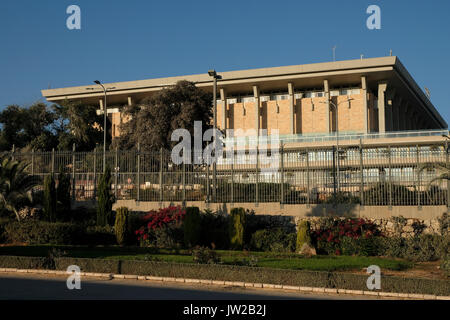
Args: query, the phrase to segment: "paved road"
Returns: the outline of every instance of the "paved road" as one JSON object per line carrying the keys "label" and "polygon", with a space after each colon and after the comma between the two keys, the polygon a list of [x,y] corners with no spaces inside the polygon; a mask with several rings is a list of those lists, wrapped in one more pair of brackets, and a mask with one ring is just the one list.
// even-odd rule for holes
{"label": "paved road", "polygon": [[68,290],[66,284],[66,277],[58,275],[23,274],[1,273],[0,278],[0,300],[35,299],[55,299],[59,300],[74,299],[82,299],[86,300],[96,299],[119,300],[138,299],[153,300],[157,299],[200,300],[245,300],[286,299],[314,300],[319,299],[369,299],[362,296],[338,295],[325,295],[284,292],[277,290],[262,290],[236,287],[214,286],[204,286],[180,283],[174,284],[137,280],[90,278],[81,279],[81,290]]}

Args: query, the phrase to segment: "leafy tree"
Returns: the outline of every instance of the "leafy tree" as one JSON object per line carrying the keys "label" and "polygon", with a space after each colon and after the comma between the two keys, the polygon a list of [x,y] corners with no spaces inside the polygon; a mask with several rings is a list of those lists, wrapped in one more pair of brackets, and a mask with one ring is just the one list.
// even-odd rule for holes
{"label": "leafy tree", "polygon": [[194,83],[186,81],[179,81],[176,85],[162,90],[150,97],[145,99],[138,104],[126,107],[124,114],[128,121],[124,121],[120,127],[121,135],[113,141],[113,148],[126,149],[132,149],[139,143],[142,150],[159,150],[160,147],[169,148],[178,143],[170,141],[173,130],[181,128],[187,129],[193,138],[194,128],[194,121],[202,121],[203,131],[211,127],[212,107],[212,95],[196,87]]}
{"label": "leafy tree", "polygon": [[62,167],[58,176],[58,185],[56,190],[57,206],[57,213],[58,217],[62,218],[66,218],[70,211],[71,207],[71,195],[70,197],[71,183],[70,176],[63,171]]}
{"label": "leafy tree", "polygon": [[50,150],[56,146],[57,139],[52,129],[52,125],[55,119],[55,114],[43,103],[36,103],[27,108],[23,108],[16,105],[10,105],[0,113],[0,121],[2,128],[0,135],[0,150],[10,150],[14,144],[16,148],[28,147],[43,150]]}
{"label": "leafy tree", "polygon": [[55,184],[55,180],[53,174],[52,174],[45,176],[44,183],[44,209],[43,207],[44,214],[47,220],[51,222],[55,222],[57,217],[56,214],[57,214],[56,209],[57,211],[57,198]]}
{"label": "leafy tree", "polygon": [[24,162],[20,162],[12,160],[8,157],[3,157],[0,161],[0,202],[6,210],[14,213],[20,222],[20,217],[18,213],[20,207],[27,203],[32,202],[32,190],[39,182],[39,178],[36,176],[32,176],[27,173],[25,169],[29,166]]}
{"label": "leafy tree", "polygon": [[54,105],[53,107],[56,117],[54,124],[54,128],[58,138],[58,149],[63,150],[71,150],[74,143],[79,151],[89,151],[94,149],[96,144],[100,142],[103,144],[103,117],[96,114],[97,107],[93,105],[85,105],[80,102],[66,100],[59,105]]}
{"label": "leafy tree", "polygon": [[110,168],[107,166],[105,170],[100,179],[98,187],[97,214],[97,226],[104,226],[109,223],[112,212],[112,207],[114,200],[113,195],[111,191],[111,177]]}

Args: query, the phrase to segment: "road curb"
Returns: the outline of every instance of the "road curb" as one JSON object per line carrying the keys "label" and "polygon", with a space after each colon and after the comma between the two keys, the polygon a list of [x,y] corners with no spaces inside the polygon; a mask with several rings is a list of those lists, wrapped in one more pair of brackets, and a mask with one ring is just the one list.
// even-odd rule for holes
{"label": "road curb", "polygon": [[[334,288],[305,287],[299,286],[281,285],[261,283],[254,283],[235,281],[212,280],[204,279],[196,279],[167,277],[145,276],[105,273],[81,272],[81,276],[106,278],[111,279],[126,279],[161,282],[180,283],[189,283],[211,285],[216,285],[264,289],[279,289],[291,292],[294,291],[316,293],[343,294],[370,296],[389,297],[409,299],[432,300],[450,300],[450,296],[440,296],[424,294],[398,293],[392,292],[370,291],[354,290]],[[49,274],[60,275],[71,274],[73,273],[60,270],[32,269],[0,268],[0,273],[26,273]]]}

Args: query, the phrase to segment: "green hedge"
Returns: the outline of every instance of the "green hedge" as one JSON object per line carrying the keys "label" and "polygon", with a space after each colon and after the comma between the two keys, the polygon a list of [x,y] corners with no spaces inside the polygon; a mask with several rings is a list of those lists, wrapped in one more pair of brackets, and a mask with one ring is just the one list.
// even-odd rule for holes
{"label": "green hedge", "polygon": [[[66,270],[69,265],[77,265],[85,272],[93,272],[158,276],[165,277],[175,277],[230,281],[238,281],[312,287],[338,288],[356,290],[367,290],[366,283],[368,275],[362,275],[345,273],[281,269],[220,265],[185,264],[143,261],[73,258],[54,258],[55,269]],[[450,296],[450,281],[446,280],[413,278],[405,278],[390,276],[382,276],[381,283],[381,291],[388,292],[429,294]],[[0,267],[19,268],[28,268],[39,269],[46,265],[46,258],[39,258],[4,256],[0,256]]]}
{"label": "green hedge", "polygon": [[[116,243],[114,232],[112,227],[108,226],[103,227],[93,226],[88,226],[76,223],[62,222],[50,222],[34,220],[26,220],[21,222],[15,221],[10,221],[0,225],[0,236],[5,242],[14,243],[25,243],[31,245],[47,244],[54,245],[111,245]],[[4,229],[2,237],[1,230]]]}
{"label": "green hedge", "polygon": [[4,233],[7,241],[13,243],[42,244],[50,244],[54,245],[65,244],[75,244],[82,239],[83,231],[82,227],[76,224],[71,223],[51,222],[29,220],[20,222],[14,221],[6,224]]}

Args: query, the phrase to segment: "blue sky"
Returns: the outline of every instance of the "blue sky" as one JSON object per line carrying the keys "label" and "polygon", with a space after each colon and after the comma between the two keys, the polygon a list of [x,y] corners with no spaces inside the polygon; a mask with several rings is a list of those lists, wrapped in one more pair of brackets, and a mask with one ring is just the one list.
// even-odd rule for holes
{"label": "blue sky", "polygon": [[[40,0],[1,0],[0,8],[0,110],[10,104],[28,105],[36,101],[44,101],[40,93],[41,89],[90,84],[94,78],[106,82],[144,79],[206,72],[210,68],[222,71],[332,61],[332,46],[337,45],[336,60],[358,59],[362,53],[366,57],[387,56],[390,49],[397,55],[421,87],[430,87],[432,101],[446,121],[450,123],[449,95],[450,81],[450,0],[418,1],[397,0],[383,1],[372,0],[312,1],[214,0],[168,1]],[[71,3],[81,7],[81,30],[67,30],[66,25],[66,9]],[[366,26],[366,9],[371,3],[381,7],[381,30],[369,30]]]}

